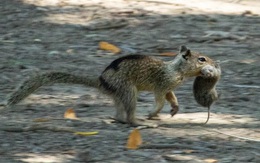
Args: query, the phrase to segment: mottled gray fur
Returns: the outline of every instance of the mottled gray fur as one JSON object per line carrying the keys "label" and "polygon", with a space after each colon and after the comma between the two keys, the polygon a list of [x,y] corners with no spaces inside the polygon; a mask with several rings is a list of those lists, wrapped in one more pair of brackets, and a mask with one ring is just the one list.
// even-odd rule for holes
{"label": "mottled gray fur", "polygon": [[33,77],[24,82],[10,97],[8,100],[8,106],[12,106],[25,98],[32,93],[38,88],[43,85],[55,83],[62,83],[81,84],[87,86],[94,87],[113,98],[116,109],[116,115],[115,117],[118,121],[128,123],[135,126],[144,124],[144,122],[137,121],[135,117],[137,96],[139,91],[149,91],[154,93],[156,105],[155,111],[148,116],[151,118],[157,116],[163,107],[166,100],[169,102],[172,108],[171,114],[174,115],[179,111],[178,102],[173,90],[182,83],[185,78],[189,77],[193,77],[210,74],[204,71],[204,75],[201,71],[205,66],[214,66],[215,64],[211,59],[198,53],[190,51],[187,47],[181,45],[179,53],[172,61],[166,62],[153,57],[141,55],[131,55],[119,58],[115,60],[103,71],[99,77],[79,76],[61,72],[52,72],[39,75]]}

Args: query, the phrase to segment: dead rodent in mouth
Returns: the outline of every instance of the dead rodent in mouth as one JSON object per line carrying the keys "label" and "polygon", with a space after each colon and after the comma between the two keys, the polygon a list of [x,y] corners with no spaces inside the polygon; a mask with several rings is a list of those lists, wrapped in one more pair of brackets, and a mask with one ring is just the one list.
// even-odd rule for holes
{"label": "dead rodent in mouth", "polygon": [[195,79],[193,86],[193,92],[195,99],[197,102],[199,104],[203,106],[208,108],[208,116],[206,121],[205,124],[208,122],[210,115],[210,108],[213,103],[218,100],[219,96],[216,90],[216,85],[219,80],[221,75],[221,71],[220,67],[218,63],[215,63],[215,65],[208,65],[202,68],[201,72],[202,74],[201,76],[197,76]]}

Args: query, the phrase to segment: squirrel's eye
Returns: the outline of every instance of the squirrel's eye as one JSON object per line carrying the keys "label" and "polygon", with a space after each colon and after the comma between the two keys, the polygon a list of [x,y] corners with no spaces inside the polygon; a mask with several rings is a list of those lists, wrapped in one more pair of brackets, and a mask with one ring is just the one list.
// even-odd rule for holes
{"label": "squirrel's eye", "polygon": [[206,60],[206,58],[204,57],[200,57],[197,59],[201,62],[205,62]]}

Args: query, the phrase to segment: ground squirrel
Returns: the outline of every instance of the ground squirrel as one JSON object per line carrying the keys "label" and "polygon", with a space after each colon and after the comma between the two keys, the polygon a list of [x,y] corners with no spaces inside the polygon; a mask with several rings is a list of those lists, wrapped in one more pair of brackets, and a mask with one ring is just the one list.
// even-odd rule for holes
{"label": "ground squirrel", "polygon": [[201,71],[201,72],[203,75],[196,77],[194,82],[193,85],[193,93],[196,101],[201,105],[208,108],[208,116],[206,121],[205,124],[208,122],[210,115],[210,107],[217,99],[218,101],[219,96],[216,90],[216,84],[220,78],[221,74],[221,70],[220,67],[218,63],[214,63],[216,64],[212,67],[212,65],[203,67]]}
{"label": "ground squirrel", "polygon": [[[136,126],[145,124],[135,118],[137,96],[139,91],[149,91],[154,93],[156,105],[154,112],[149,115],[149,118],[155,117],[160,112],[164,105],[166,100],[169,102],[172,108],[171,113],[172,116],[176,114],[179,109],[178,102],[173,90],[182,83],[185,78],[199,76],[209,76],[213,73],[209,71],[200,71],[206,66],[214,68],[215,62],[209,58],[196,52],[193,52],[185,46],[180,46],[179,53],[172,61],[165,62],[154,57],[142,55],[130,55],[119,58],[115,60],[108,66],[104,70],[99,77],[86,77],[60,72],[52,72],[39,75],[31,78],[24,82],[11,96],[8,100],[7,106],[12,106],[25,98],[42,85],[56,83],[63,83],[82,84],[86,86],[94,87],[98,89],[102,92],[112,97],[115,103],[116,111],[115,119],[121,122]],[[199,98],[195,98],[203,105],[207,103],[203,101]],[[199,88],[195,87],[197,93],[201,92]]]}

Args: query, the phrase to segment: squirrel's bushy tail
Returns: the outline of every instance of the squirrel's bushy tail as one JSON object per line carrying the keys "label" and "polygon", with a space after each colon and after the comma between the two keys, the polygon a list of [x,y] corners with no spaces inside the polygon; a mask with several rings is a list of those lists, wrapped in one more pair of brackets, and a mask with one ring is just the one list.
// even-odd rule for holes
{"label": "squirrel's bushy tail", "polygon": [[57,83],[62,83],[79,84],[91,87],[98,88],[99,86],[99,82],[98,77],[81,76],[63,72],[48,72],[50,73],[46,73],[34,76],[23,82],[19,88],[13,93],[12,93],[7,101],[7,107],[9,107],[20,102],[20,101],[24,99],[39,88],[40,87],[44,85],[52,84]]}

